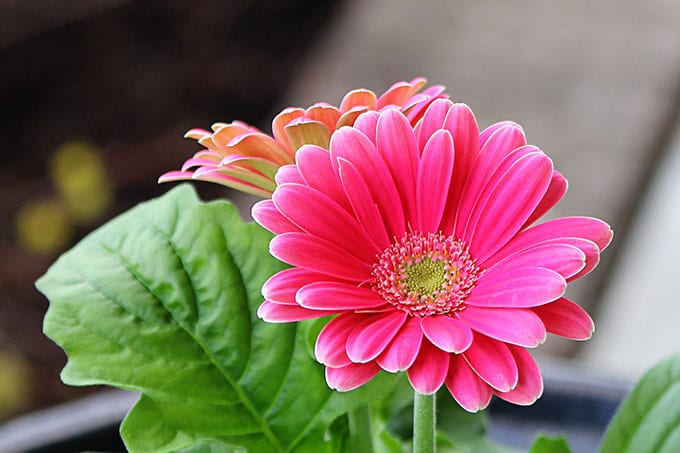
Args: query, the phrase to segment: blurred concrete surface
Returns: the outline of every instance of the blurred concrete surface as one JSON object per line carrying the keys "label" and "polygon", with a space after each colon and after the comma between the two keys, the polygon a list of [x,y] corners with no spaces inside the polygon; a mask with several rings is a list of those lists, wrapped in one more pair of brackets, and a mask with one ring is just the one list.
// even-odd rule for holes
{"label": "blurred concrete surface", "polygon": [[[603,287],[623,280],[636,287],[636,295],[644,288],[636,283],[654,260],[653,253],[638,258],[640,269],[620,270],[610,259],[613,250],[635,245],[621,243],[639,200],[655,162],[662,153],[680,93],[680,2],[673,0],[619,0],[552,2],[529,0],[523,2],[430,0],[422,3],[409,0],[349,0],[323,40],[319,40],[288,96],[291,105],[308,105],[319,100],[338,102],[347,90],[362,86],[380,93],[393,82],[423,75],[432,83],[444,84],[455,101],[469,103],[482,127],[509,118],[524,126],[529,142],[543,148],[570,182],[569,193],[551,215],[592,215],[606,220],[615,228],[615,240],[596,272],[570,286],[569,295],[596,316],[596,341],[585,343],[575,352],[573,343],[550,338],[548,346],[538,350],[568,355],[587,350],[592,343],[598,352],[586,353],[593,364],[610,352],[620,358],[631,355],[646,356],[651,339],[637,330],[609,327],[634,325],[651,297],[638,301],[638,310],[630,310],[618,291],[598,300]],[[672,330],[674,316],[666,306],[645,313],[646,330],[661,324]],[[657,275],[656,285],[671,287],[669,267]],[[677,334],[653,340],[680,348]],[[647,234],[654,238],[664,221],[654,219]],[[610,269],[625,273],[616,281],[605,280]],[[662,203],[679,203],[661,194]],[[669,248],[677,237],[658,244]],[[623,336],[621,343],[607,338]],[[654,327],[660,336],[665,329]],[[631,361],[638,368],[643,361]]]}
{"label": "blurred concrete surface", "polygon": [[680,319],[680,232],[680,144],[680,123],[677,134],[669,153],[659,163],[657,172],[648,192],[643,199],[642,207],[631,228],[629,238],[622,252],[620,259],[608,280],[601,302],[598,331],[588,348],[583,350],[585,362],[597,369],[635,379],[646,369],[670,355],[680,353],[680,331],[677,324]]}

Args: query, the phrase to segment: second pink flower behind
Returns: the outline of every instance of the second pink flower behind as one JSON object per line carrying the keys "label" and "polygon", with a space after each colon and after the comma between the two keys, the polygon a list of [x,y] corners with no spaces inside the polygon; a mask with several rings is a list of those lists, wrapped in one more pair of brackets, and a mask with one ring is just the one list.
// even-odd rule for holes
{"label": "second pink flower behind", "polygon": [[253,209],[253,218],[276,235],[270,246],[271,254],[294,267],[275,274],[263,287],[264,302],[257,313],[268,322],[289,322],[337,314],[320,333],[316,345],[316,358],[325,365],[328,385],[339,390],[350,390],[364,384],[382,369],[391,372],[406,371],[414,390],[429,395],[445,385],[461,406],[472,412],[487,406],[493,394],[516,404],[531,404],[541,395],[543,387],[539,369],[527,350],[543,342],[547,332],[578,340],[589,338],[594,328],[590,317],[577,305],[563,296],[567,283],[592,271],[611,238],[611,230],[603,221],[586,217],[562,218],[531,226],[566,193],[566,181],[540,149],[527,144],[523,131],[515,123],[498,123],[480,132],[469,107],[442,99],[432,103],[415,127],[396,109],[361,114],[352,127],[342,127],[332,134],[329,150],[306,144],[296,153],[296,164],[280,167],[272,199],[259,202]]}

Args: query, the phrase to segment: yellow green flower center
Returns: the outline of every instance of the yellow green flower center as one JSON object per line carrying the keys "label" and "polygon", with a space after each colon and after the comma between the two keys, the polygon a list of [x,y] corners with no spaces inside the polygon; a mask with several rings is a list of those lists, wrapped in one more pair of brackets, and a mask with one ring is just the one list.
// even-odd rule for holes
{"label": "yellow green flower center", "polygon": [[405,284],[407,291],[423,296],[434,296],[436,292],[442,289],[448,279],[448,273],[444,261],[434,261],[429,257],[425,257],[422,261],[404,265],[403,270],[406,275]]}
{"label": "yellow green flower center", "polygon": [[454,312],[464,309],[464,302],[481,271],[469,254],[467,245],[462,241],[451,236],[447,237],[440,233],[424,233],[407,233],[407,234],[384,250],[373,267],[371,287],[389,303],[412,316],[427,316]]}

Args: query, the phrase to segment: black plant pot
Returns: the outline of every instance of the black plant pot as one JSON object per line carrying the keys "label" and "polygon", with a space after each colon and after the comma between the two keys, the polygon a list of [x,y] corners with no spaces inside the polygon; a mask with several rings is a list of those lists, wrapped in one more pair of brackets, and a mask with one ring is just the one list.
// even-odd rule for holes
{"label": "black plant pot", "polygon": [[545,384],[544,394],[534,405],[527,407],[516,406],[495,398],[490,405],[489,437],[502,444],[526,451],[537,434],[544,434],[552,436],[566,436],[573,453],[591,453],[597,451],[606,428],[623,399],[632,388],[632,384],[591,373],[568,362],[556,361],[540,361]]}
{"label": "black plant pot", "polygon": [[[498,443],[525,450],[537,434],[566,435],[574,453],[588,453],[596,451],[607,424],[630,387],[626,384],[602,378],[567,365],[551,362],[548,366],[542,363],[545,386],[544,395],[531,407],[519,407],[494,398],[490,406],[489,436]],[[82,451],[104,451],[109,452],[126,451],[117,430],[120,422],[137,398],[136,394],[114,390],[110,390],[73,402],[25,416],[0,426],[0,453],[22,452],[67,453]]]}

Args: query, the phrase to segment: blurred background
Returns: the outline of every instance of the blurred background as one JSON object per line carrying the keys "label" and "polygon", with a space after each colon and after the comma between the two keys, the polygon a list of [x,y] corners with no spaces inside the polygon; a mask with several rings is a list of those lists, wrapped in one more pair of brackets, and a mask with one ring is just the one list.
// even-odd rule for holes
{"label": "blurred background", "polygon": [[[588,215],[603,218],[613,226],[615,239],[598,270],[569,289],[569,295],[589,310],[598,325],[594,339],[581,345],[552,338],[538,352],[540,361],[569,360],[576,366],[627,381],[666,355],[680,351],[680,336],[675,325],[680,317],[680,280],[675,276],[680,262],[680,139],[676,138],[680,113],[680,2],[673,0],[576,0],[569,2],[479,0],[475,1],[343,0],[232,0],[228,1],[150,0],[0,0],[0,411],[0,420],[87,394],[94,389],[66,387],[58,378],[66,356],[40,332],[47,303],[32,284],[60,254],[91,230],[140,201],[165,193],[171,186],[155,184],[159,174],[178,168],[199,146],[181,135],[192,127],[208,128],[213,122],[240,119],[270,132],[271,117],[287,105],[307,106],[321,99],[337,105],[345,92],[361,86],[381,93],[394,82],[420,76],[446,87],[453,100],[470,104],[482,128],[509,118],[524,126],[529,142],[543,148],[570,182],[570,192],[552,215]],[[234,197],[245,211],[252,200],[207,183],[194,183],[203,198]]]}

